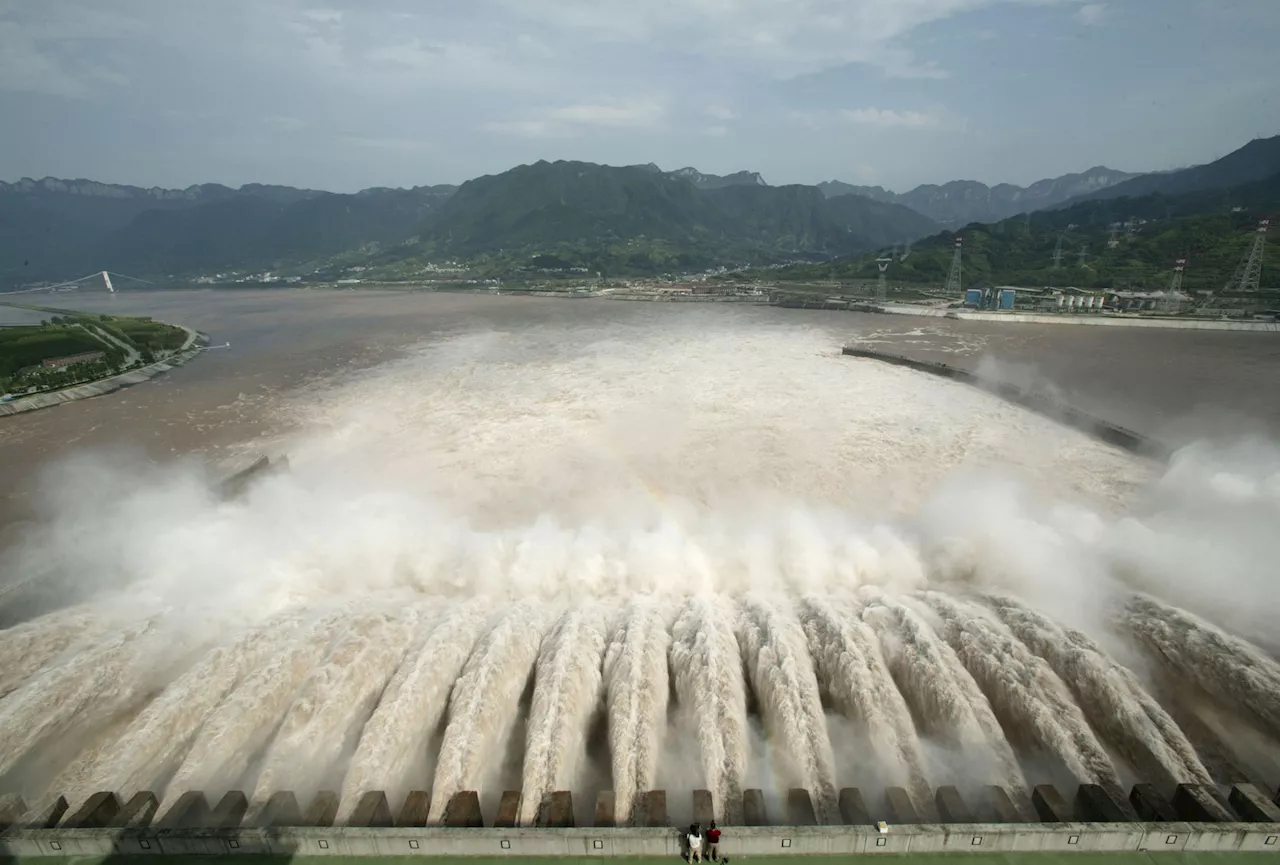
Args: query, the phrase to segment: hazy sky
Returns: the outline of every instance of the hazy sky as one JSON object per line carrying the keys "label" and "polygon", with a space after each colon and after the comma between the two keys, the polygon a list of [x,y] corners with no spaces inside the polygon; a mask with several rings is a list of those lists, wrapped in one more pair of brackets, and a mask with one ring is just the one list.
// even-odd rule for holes
{"label": "hazy sky", "polygon": [[1258,136],[1280,133],[1280,106],[1272,64],[1280,33],[1279,0],[457,0],[0,0],[0,179],[49,175],[177,187],[199,182],[267,182],[336,190],[453,182],[544,158],[696,167],[710,173],[757,169],[770,184],[841,179],[904,191],[919,183],[963,179],[1021,183],[1101,164],[1124,170],[1158,169],[1209,161]]}

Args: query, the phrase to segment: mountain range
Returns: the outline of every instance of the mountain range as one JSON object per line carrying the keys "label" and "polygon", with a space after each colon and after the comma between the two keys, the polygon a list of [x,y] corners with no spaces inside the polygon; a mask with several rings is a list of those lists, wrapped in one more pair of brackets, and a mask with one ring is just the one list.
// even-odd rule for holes
{"label": "mountain range", "polygon": [[[1136,196],[1090,198],[992,223],[971,223],[958,232],[943,232],[914,244],[908,254],[898,256],[887,272],[895,283],[942,285],[950,268],[956,236],[963,238],[963,279],[966,286],[987,282],[1006,285],[1155,290],[1169,287],[1176,259],[1186,260],[1182,286],[1188,290],[1223,291],[1254,243],[1260,219],[1280,209],[1280,171],[1250,182],[1230,184],[1231,179],[1256,172],[1236,169],[1240,164],[1237,158],[1224,166],[1214,163],[1163,176],[1162,188],[1194,190],[1172,194],[1160,190]],[[877,278],[876,252],[772,272],[769,279],[830,280],[871,280]],[[1263,288],[1280,286],[1280,244],[1269,245],[1263,260]],[[1216,177],[1231,185],[1207,187]],[[1265,161],[1254,162],[1257,171],[1265,170]]]}
{"label": "mountain range", "polygon": [[234,189],[211,183],[175,190],[49,178],[0,184],[0,288],[39,281],[74,278],[101,268],[146,277],[184,278],[199,274],[269,270],[325,277],[361,264],[376,278],[408,278],[433,261],[464,261],[472,272],[500,275],[581,268],[613,275],[645,274],[715,267],[840,259],[844,268],[860,253],[940,235],[940,229],[979,222],[998,228],[1012,215],[1035,211],[1039,216],[1067,208],[1078,225],[1121,220],[1138,212],[1218,213],[1271,201],[1266,179],[1280,172],[1280,137],[1254,141],[1214,163],[1173,172],[1133,175],[1100,167],[1020,187],[963,181],[919,187],[900,196],[880,188],[839,184],[769,186],[755,171],[712,176],[690,167],[668,172],[652,164],[617,167],[570,161],[541,162],[451,185],[367,189],[350,195],[254,183]]}
{"label": "mountain range", "polygon": [[860,195],[884,202],[901,204],[928,216],[944,227],[955,227],[974,222],[993,222],[1018,214],[1052,207],[1076,198],[1110,188],[1140,176],[1099,166],[1084,172],[1038,181],[1025,188],[1011,184],[987,185],[976,181],[960,180],[940,185],[928,184],[919,186],[906,193],[897,194],[878,186],[856,186],[835,180],[819,183],[819,188],[829,197]]}

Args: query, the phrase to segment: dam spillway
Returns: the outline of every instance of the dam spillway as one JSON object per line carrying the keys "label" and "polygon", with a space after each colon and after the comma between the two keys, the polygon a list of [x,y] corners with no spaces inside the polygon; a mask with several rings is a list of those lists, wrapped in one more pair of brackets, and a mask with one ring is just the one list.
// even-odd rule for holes
{"label": "dam spillway", "polygon": [[[5,555],[6,571],[71,588],[61,605],[0,632],[0,790],[16,817],[5,844],[146,844],[189,851],[269,850],[274,838],[307,850],[375,852],[387,844],[451,844],[456,852],[674,852],[676,828],[709,813],[757,853],[960,848],[1140,849],[1164,825],[1171,849],[1269,849],[1267,823],[1245,823],[1238,802],[1275,802],[1280,683],[1267,594],[1251,589],[1277,488],[1254,455],[1189,448],[1156,465],[954,382],[756,335],[744,349],[715,334],[701,342],[664,342],[641,353],[676,359],[637,378],[625,343],[590,357],[555,357],[550,377],[504,342],[501,364],[457,363],[465,345],[361,380],[299,407],[314,430],[289,447],[290,473],[265,473],[228,497],[180,470],[80,467],[67,495]],[[622,397],[670,387],[690,366],[711,383],[680,406],[694,420],[681,432],[668,413],[639,420]],[[959,463],[992,452],[1033,479],[941,479]],[[129,826],[71,828],[63,820],[133,808]],[[742,368],[758,351],[779,368]],[[1036,460],[1010,453],[1024,439]],[[668,826],[649,825],[661,802]]]}

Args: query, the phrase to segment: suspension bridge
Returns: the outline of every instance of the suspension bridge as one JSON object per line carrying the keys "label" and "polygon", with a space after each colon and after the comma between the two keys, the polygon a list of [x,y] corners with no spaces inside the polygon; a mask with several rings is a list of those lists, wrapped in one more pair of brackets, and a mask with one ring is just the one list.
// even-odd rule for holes
{"label": "suspension bridge", "polygon": [[113,279],[117,282],[124,281],[132,284],[157,285],[152,281],[115,272],[103,270],[75,279],[55,284],[34,287],[5,292],[0,292],[0,297],[45,292],[72,291],[83,287],[90,288],[99,283],[110,293],[116,293],[116,286]]}

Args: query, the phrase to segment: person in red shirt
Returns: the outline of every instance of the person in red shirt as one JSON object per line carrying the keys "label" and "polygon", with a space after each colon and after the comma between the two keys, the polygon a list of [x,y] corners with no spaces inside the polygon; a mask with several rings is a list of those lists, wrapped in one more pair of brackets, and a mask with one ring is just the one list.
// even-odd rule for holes
{"label": "person in red shirt", "polygon": [[711,860],[718,861],[718,845],[720,838],[721,832],[716,826],[715,822],[712,820],[706,833],[706,844],[707,848],[705,852],[706,858]]}

